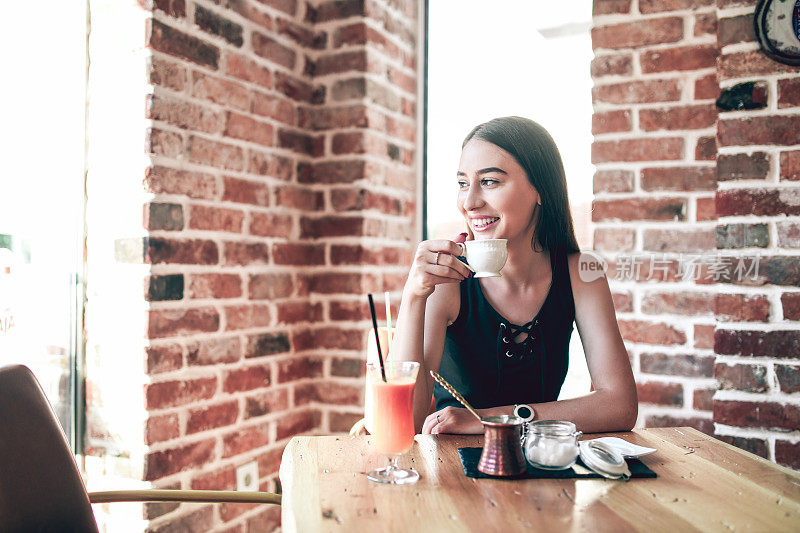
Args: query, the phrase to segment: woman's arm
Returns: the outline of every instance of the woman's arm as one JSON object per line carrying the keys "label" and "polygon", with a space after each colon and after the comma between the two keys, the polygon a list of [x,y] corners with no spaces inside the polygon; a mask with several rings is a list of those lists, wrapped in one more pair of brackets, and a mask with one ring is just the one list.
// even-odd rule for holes
{"label": "woman's arm", "polygon": [[[619,331],[610,290],[605,276],[591,281],[583,281],[578,274],[578,253],[569,258],[569,264],[577,328],[583,345],[594,390],[586,395],[574,399],[535,404],[536,419],[570,420],[584,433],[630,430],[635,424],[638,413],[638,402],[636,386],[628,356]],[[465,409],[447,408],[430,416],[426,424],[427,432],[442,433],[481,433],[480,425]],[[493,408],[478,410],[482,416],[512,414],[514,406],[501,406]]]}
{"label": "woman's arm", "polygon": [[414,393],[414,413],[415,431],[420,432],[430,408],[434,385],[433,379],[429,373],[430,369],[438,373],[443,353],[447,326],[457,315],[460,296],[457,284],[438,285],[434,292],[427,300],[421,301],[404,293],[398,317],[397,335],[395,339],[395,352],[400,360],[413,360],[421,363]]}
{"label": "woman's arm", "polygon": [[[461,249],[455,242],[463,242],[463,233],[453,241],[425,241],[419,245],[403,294],[397,322],[397,330],[393,347],[396,360],[420,362],[420,367],[414,394],[414,418],[416,431],[420,431],[430,408],[433,385],[429,370],[438,371],[441,362],[447,325],[456,318],[460,304],[459,283],[471,272],[454,257]],[[431,261],[437,250],[441,252],[437,261]]]}
{"label": "woman's arm", "polygon": [[535,405],[537,419],[552,419],[571,420],[584,433],[611,431],[625,431],[634,427],[638,413],[638,402],[636,386],[628,355],[619,331],[609,285],[605,276],[589,281],[580,279],[578,262],[580,254],[573,254],[568,259],[575,310],[575,320],[584,349],[594,391],[584,396],[572,399]]}

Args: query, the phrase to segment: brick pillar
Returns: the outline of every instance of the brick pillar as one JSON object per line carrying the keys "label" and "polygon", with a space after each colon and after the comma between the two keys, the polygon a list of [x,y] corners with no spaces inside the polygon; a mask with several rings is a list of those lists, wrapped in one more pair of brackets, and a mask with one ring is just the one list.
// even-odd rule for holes
{"label": "brick pillar", "polygon": [[732,264],[759,265],[756,282],[741,282],[733,272],[718,298],[714,349],[717,356],[715,370],[720,389],[714,397],[714,419],[719,437],[790,468],[800,469],[800,400],[795,393],[800,391],[800,272],[800,201],[800,189],[797,185],[800,173],[800,69],[775,62],[763,55],[755,41],[752,22],[755,0],[718,0],[720,58],[718,62],[718,77],[721,87],[718,135],[717,243],[719,250],[732,257]]}
{"label": "brick pillar", "polygon": [[797,205],[800,145],[800,69],[776,63],[763,55],[753,37],[754,0],[702,0],[677,2],[665,0],[595,1],[593,38],[596,55],[592,68],[595,101],[593,158],[596,164],[594,213],[596,248],[614,259],[634,251],[693,252],[709,255],[716,272],[703,268],[698,282],[677,284],[674,272],[668,268],[654,281],[612,282],[621,330],[629,348],[639,388],[643,425],[690,425],[781,464],[800,469],[798,379],[800,257],[793,251],[800,247]]}
{"label": "brick pillar", "polygon": [[[123,393],[130,404],[143,405],[141,442],[122,445],[139,453],[141,478],[159,488],[234,489],[236,467],[257,460],[261,490],[278,491],[277,471],[284,446],[292,435],[345,432],[362,413],[366,331],[370,324],[365,293],[392,291],[396,310],[416,239],[417,9],[416,1],[360,0],[304,3],[296,0],[155,0],[145,3],[137,23],[146,25],[146,49],[136,50],[147,63],[146,130],[147,169],[132,180],[140,194],[114,200],[138,211],[138,232],[129,227],[115,233],[117,268],[128,276],[113,278],[133,296],[122,306],[139,315],[146,308],[145,338],[128,339],[123,355],[145,371],[128,370],[117,381],[94,379],[93,397],[113,398]],[[207,530],[222,526],[237,530],[271,530],[279,525],[280,508],[262,506],[149,504],[144,508],[151,530],[174,529]],[[97,342],[95,353],[109,365],[119,344]],[[141,106],[141,94],[104,110]],[[107,5],[95,0],[100,21]],[[103,316],[89,326],[101,332]],[[106,324],[112,321],[112,304],[107,304]],[[92,413],[103,414],[97,399]],[[89,273],[102,271],[99,260]],[[140,143],[133,148],[141,162]]]}
{"label": "brick pillar", "polygon": [[[302,110],[298,122],[321,141],[321,153],[315,160],[299,164],[298,180],[325,198],[324,209],[300,217],[299,236],[324,252],[320,257],[322,266],[302,278],[310,301],[320,308],[322,320],[311,325],[298,340],[303,349],[322,363],[323,377],[295,387],[294,403],[317,405],[322,409],[324,432],[345,432],[363,413],[362,403],[366,328],[370,325],[366,293],[392,291],[397,305],[417,237],[415,153],[416,129],[416,2],[334,2],[309,7],[306,16],[318,33],[327,36],[327,46],[312,53],[305,69],[313,76],[316,98],[314,105]],[[384,306],[378,305],[380,318],[385,317]]]}
{"label": "brick pillar", "polygon": [[702,279],[679,281],[679,260],[689,254],[706,254],[715,250],[714,193],[716,188],[714,135],[717,113],[715,108],[716,16],[713,1],[683,2],[640,0],[636,2],[594,1],[592,37],[595,57],[590,68],[595,82],[592,159],[596,167],[593,210],[595,248],[611,259],[610,277],[620,330],[628,348],[637,383],[640,405],[639,426],[689,425],[712,434],[714,295],[714,288]]}

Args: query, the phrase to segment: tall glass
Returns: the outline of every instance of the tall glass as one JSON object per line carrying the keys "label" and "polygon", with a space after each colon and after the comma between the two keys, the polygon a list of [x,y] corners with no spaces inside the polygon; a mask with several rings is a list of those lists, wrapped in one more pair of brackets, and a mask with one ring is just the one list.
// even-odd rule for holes
{"label": "tall glass", "polygon": [[413,398],[414,388],[420,364],[416,362],[400,362],[394,361],[390,364],[385,362],[386,382],[383,381],[380,365],[376,363],[367,364],[368,387],[372,390],[372,444],[377,451],[387,456],[389,463],[387,467],[368,472],[367,477],[372,481],[394,484],[416,483],[420,477],[416,470],[399,468],[397,464],[399,456],[407,452],[414,443],[415,430],[413,416]]}
{"label": "tall glass", "polygon": [[[373,433],[372,418],[373,405],[372,396],[372,388],[369,386],[370,380],[369,374],[366,377],[365,402],[364,420],[366,430],[371,434]],[[395,327],[390,332],[387,326],[382,326],[378,328],[382,356],[385,362],[389,360],[389,354],[395,332]],[[373,363],[378,366],[379,362],[377,347],[373,329],[369,329],[367,337],[367,364]]]}

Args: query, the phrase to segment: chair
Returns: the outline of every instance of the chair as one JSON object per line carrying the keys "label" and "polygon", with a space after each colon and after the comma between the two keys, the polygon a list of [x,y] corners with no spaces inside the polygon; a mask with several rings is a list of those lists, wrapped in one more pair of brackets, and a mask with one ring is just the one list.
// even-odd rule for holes
{"label": "chair", "polygon": [[136,490],[87,493],[70,448],[53,411],[35,377],[27,367],[20,365],[0,367],[0,531],[98,531],[90,504],[111,502],[134,501],[225,502],[281,504],[281,496],[273,493],[226,491]]}

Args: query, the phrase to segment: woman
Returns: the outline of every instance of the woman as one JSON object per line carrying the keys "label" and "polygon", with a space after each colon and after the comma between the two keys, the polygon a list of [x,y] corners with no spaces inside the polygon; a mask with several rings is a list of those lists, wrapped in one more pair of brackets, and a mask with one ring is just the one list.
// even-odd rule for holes
{"label": "woman", "polygon": [[[537,419],[572,420],[583,433],[632,429],[637,417],[637,394],[629,360],[618,329],[611,295],[606,278],[583,281],[578,273],[579,253],[569,210],[563,164],[552,138],[538,123],[520,117],[503,117],[477,126],[465,139],[456,179],[458,187],[458,205],[469,230],[453,240],[425,240],[418,247],[402,296],[395,350],[400,358],[421,362],[414,403],[415,425],[423,433],[483,433],[482,425],[432,380],[428,370],[438,371],[484,416],[511,414],[517,404],[529,404]],[[501,277],[476,279],[457,258],[466,239],[507,238],[508,256]],[[583,344],[594,390],[582,397],[556,402],[567,371],[569,342],[574,320]],[[435,411],[429,414],[432,393],[436,403]]]}

